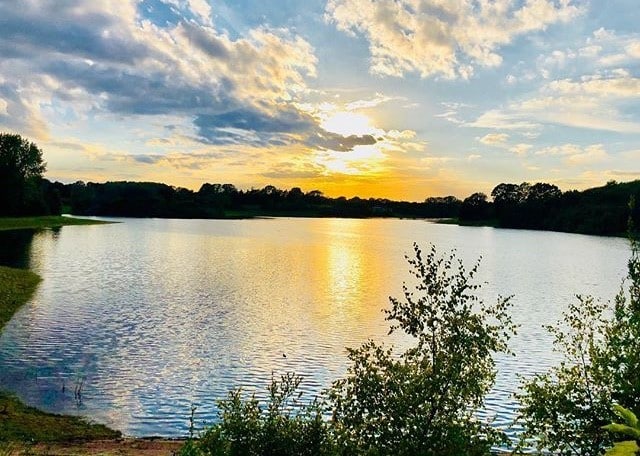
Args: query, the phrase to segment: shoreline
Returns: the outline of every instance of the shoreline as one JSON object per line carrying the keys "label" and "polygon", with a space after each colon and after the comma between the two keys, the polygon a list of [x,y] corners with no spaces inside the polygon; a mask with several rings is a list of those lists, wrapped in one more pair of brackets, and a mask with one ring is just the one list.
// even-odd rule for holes
{"label": "shoreline", "polygon": [[[155,456],[176,454],[184,443],[184,439],[173,439],[153,437],[136,438],[123,436],[121,432],[100,424],[92,422],[84,417],[47,413],[25,404],[11,393],[0,390],[0,443],[5,454],[12,455],[30,454],[35,455],[46,455],[50,454],[71,455],[107,454]],[[0,334],[13,315],[33,296],[42,278],[31,270],[14,268],[0,265]],[[21,219],[23,223],[16,223],[16,219],[10,219],[8,224],[5,219],[0,219],[0,230],[52,228],[69,225],[82,225],[112,223],[83,219],[75,219],[68,217],[38,218]]]}
{"label": "shoreline", "polygon": [[58,228],[64,226],[89,225],[98,225],[116,223],[118,222],[80,218],[74,216],[60,215],[55,216],[18,217],[0,217],[0,231],[27,229],[45,229]]}

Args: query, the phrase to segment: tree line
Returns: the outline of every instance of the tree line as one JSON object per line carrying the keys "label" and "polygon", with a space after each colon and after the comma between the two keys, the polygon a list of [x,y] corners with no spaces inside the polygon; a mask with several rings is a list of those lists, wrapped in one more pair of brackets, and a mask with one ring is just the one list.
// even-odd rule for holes
{"label": "tree line", "polygon": [[270,185],[258,189],[240,190],[232,184],[207,183],[202,185],[198,191],[157,183],[143,182],[121,182],[91,183],[78,182],[66,185],[55,183],[63,201],[75,215],[91,215],[145,217],[212,218],[238,217],[256,215],[280,215],[326,217],[403,217],[432,218],[455,217],[462,202],[453,196],[429,198],[423,202],[394,201],[380,198],[330,198],[318,190],[303,192],[298,186],[287,190]]}
{"label": "tree line", "polygon": [[84,215],[147,217],[212,218],[242,217],[256,215],[327,217],[396,217],[419,218],[454,218],[465,224],[487,224],[505,228],[520,228],[604,235],[617,235],[625,233],[629,216],[638,224],[640,220],[640,210],[636,207],[630,215],[628,203],[632,196],[640,201],[640,181],[621,183],[611,181],[604,186],[581,191],[572,190],[563,192],[556,186],[548,183],[521,184],[501,183],[491,191],[491,201],[484,193],[474,193],[462,201],[454,196],[430,197],[421,202],[396,201],[379,198],[330,198],[318,190],[303,192],[298,186],[288,190],[269,185],[259,189],[241,190],[230,184],[205,184],[197,191],[156,183],[137,182],[77,183],[70,184],[49,183],[47,187],[54,190],[73,214]]}
{"label": "tree line", "polygon": [[[230,183],[204,183],[198,191],[153,182],[114,182],[98,183],[77,181],[71,184],[51,182],[43,177],[46,167],[41,150],[34,144],[15,134],[0,134],[0,216],[18,216],[59,214],[64,211],[77,215],[185,218],[237,218],[261,215],[323,217],[373,217],[450,218],[465,224],[491,225],[507,228],[521,228],[605,235],[618,235],[625,232],[629,215],[628,201],[633,197],[640,202],[640,181],[621,183],[611,181],[604,186],[581,191],[572,190],[563,192],[556,186],[548,183],[501,183],[492,190],[490,197],[477,191],[461,201],[456,196],[429,197],[420,202],[397,201],[381,198],[330,198],[317,189],[305,192],[298,187],[283,190],[271,185],[258,189],[243,190]],[[640,210],[637,206],[630,215],[637,227],[640,223]]]}
{"label": "tree line", "polygon": [[502,183],[496,186],[491,192],[492,202],[484,193],[474,193],[462,202],[459,218],[463,223],[487,223],[506,228],[520,228],[604,235],[618,235],[626,232],[629,216],[637,227],[640,220],[640,209],[636,206],[629,211],[629,202],[632,197],[639,201],[640,191],[640,180],[630,182],[618,183],[612,180],[603,186],[580,191],[573,190],[562,192],[557,186],[546,183],[530,184],[526,182],[520,184]]}

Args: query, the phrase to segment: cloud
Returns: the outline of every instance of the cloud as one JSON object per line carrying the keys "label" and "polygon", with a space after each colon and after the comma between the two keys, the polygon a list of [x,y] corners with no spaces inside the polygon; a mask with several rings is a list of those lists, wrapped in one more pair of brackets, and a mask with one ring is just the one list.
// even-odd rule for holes
{"label": "cloud", "polygon": [[494,109],[487,111],[479,116],[475,121],[463,124],[470,127],[495,129],[510,130],[535,130],[541,128],[540,123],[530,120],[524,115],[513,109],[508,108],[506,109]]}
{"label": "cloud", "polygon": [[367,109],[374,108],[384,103],[396,100],[406,100],[401,97],[391,97],[380,93],[376,93],[374,97],[369,99],[363,100],[357,100],[353,102],[348,103],[345,107],[348,111],[354,110]]}
{"label": "cloud", "polygon": [[640,99],[640,78],[630,76],[624,69],[600,74],[586,75],[578,79],[562,79],[549,82],[541,87],[537,92],[520,101],[510,103],[504,108],[490,110],[482,114],[474,121],[465,124],[466,126],[497,129],[532,130],[541,128],[543,124],[553,124],[586,129],[609,131],[621,133],[637,133],[640,129],[640,121],[622,113],[621,108],[625,103]]}
{"label": "cloud", "polygon": [[534,147],[530,144],[520,143],[509,148],[509,151],[519,156],[524,156]]}
{"label": "cloud", "polygon": [[584,147],[570,143],[566,144],[546,147],[536,151],[535,155],[539,156],[544,155],[559,156],[563,157],[564,163],[570,166],[576,166],[589,165],[605,161],[609,159],[609,155],[602,144],[595,144]]}
{"label": "cloud", "polygon": [[307,141],[309,145],[322,150],[331,150],[339,152],[344,152],[353,150],[356,146],[377,144],[378,140],[371,135],[355,135],[345,136],[325,131],[318,132]]}
{"label": "cloud", "polygon": [[570,0],[528,0],[518,5],[506,0],[491,2],[472,0],[462,0],[451,2],[431,0],[328,0],[325,11],[326,20],[335,24],[338,29],[353,35],[362,35],[368,40],[371,57],[371,72],[379,75],[400,77],[411,72],[417,72],[422,77],[438,76],[467,79],[473,75],[475,65],[494,67],[502,64],[499,48],[512,42],[513,38],[529,33],[542,30],[555,23],[568,22],[581,13],[581,9]]}
{"label": "cloud", "polygon": [[490,133],[479,139],[480,142],[487,145],[492,145],[503,144],[509,139],[509,135],[505,133]]}
{"label": "cloud", "polygon": [[552,82],[547,86],[547,90],[557,93],[567,95],[593,95],[618,99],[623,99],[640,98],[640,78],[631,77],[629,74],[622,70],[614,73],[611,77],[605,77],[599,74],[588,77],[584,77],[579,81],[574,81],[569,79],[565,79]]}
{"label": "cloud", "polygon": [[455,102],[442,102],[441,104],[446,110],[445,112],[433,115],[435,116],[433,117],[442,118],[450,122],[456,124],[462,124],[465,122],[458,118],[459,111],[465,108],[471,107],[471,105],[465,103]]}
{"label": "cloud", "polygon": [[21,130],[28,127],[43,134],[42,106],[64,101],[75,110],[85,109],[97,115],[152,116],[167,114],[191,118],[205,141],[213,141],[219,134],[217,128],[233,127],[261,133],[261,140],[270,135],[278,136],[284,129],[307,128],[308,119],[296,110],[293,100],[306,90],[306,79],[315,75],[316,60],[312,47],[301,37],[281,29],[255,28],[236,40],[210,26],[211,9],[205,0],[168,1],[173,7],[190,13],[194,20],[184,19],[161,27],[145,19],[137,1],[116,0],[99,2],[41,0],[24,0],[18,8],[6,2],[0,4],[0,95],[6,103],[5,114],[0,111],[0,125]]}

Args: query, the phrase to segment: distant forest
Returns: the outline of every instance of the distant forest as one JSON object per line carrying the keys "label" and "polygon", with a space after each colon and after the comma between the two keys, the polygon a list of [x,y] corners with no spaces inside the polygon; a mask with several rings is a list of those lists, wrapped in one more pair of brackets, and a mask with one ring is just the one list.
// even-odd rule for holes
{"label": "distant forest", "polygon": [[423,202],[395,201],[377,198],[329,198],[316,189],[305,193],[299,188],[283,190],[270,185],[260,189],[241,190],[230,184],[205,184],[197,191],[157,183],[137,182],[77,183],[65,184],[43,180],[42,187],[51,212],[62,210],[78,215],[179,218],[237,218],[261,216],[355,217],[449,218],[462,224],[490,225],[507,228],[521,228],[604,235],[618,235],[626,233],[630,214],[636,226],[640,226],[640,211],[636,205],[630,212],[629,204],[631,197],[640,202],[640,180],[626,183],[609,182],[604,186],[581,191],[574,190],[563,192],[554,185],[544,183],[498,184],[489,196],[477,192],[462,200],[452,196],[426,198]]}

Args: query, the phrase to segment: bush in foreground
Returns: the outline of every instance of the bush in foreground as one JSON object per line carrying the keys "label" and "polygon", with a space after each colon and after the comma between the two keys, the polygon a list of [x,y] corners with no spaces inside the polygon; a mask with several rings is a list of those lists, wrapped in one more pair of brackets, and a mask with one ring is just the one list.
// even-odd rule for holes
{"label": "bush in foreground", "polygon": [[328,423],[323,419],[322,409],[317,401],[306,403],[299,402],[302,395],[298,390],[302,377],[288,373],[277,380],[273,379],[268,389],[269,399],[264,406],[253,396],[245,399],[240,388],[229,392],[228,397],[218,403],[220,410],[220,423],[206,430],[197,441],[189,440],[182,449],[181,456],[200,455],[220,456],[225,455],[239,456],[244,455],[319,456],[335,454]]}

